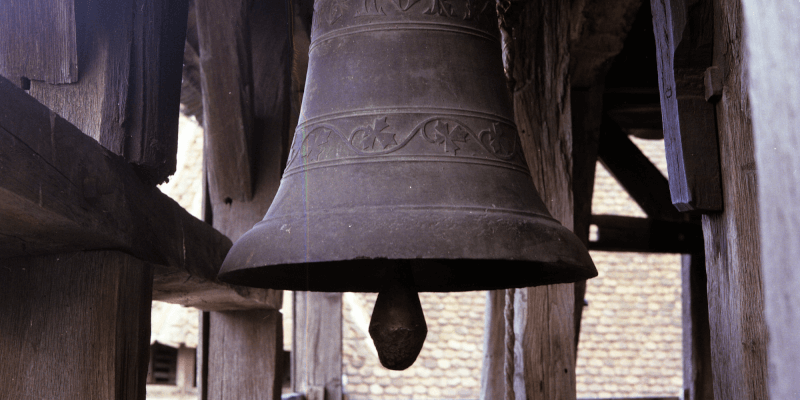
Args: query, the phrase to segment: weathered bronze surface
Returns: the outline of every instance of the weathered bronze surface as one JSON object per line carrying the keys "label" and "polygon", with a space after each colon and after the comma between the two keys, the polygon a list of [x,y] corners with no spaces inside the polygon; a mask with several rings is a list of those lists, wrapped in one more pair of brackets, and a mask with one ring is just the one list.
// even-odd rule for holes
{"label": "weathered bronze surface", "polygon": [[295,290],[328,291],[378,291],[388,271],[400,264],[410,269],[415,291],[456,291],[521,287],[576,281],[594,277],[597,273],[587,251],[575,235],[551,218],[533,186],[513,120],[510,98],[504,78],[494,1],[479,0],[323,0],[316,3],[308,72],[300,119],[280,188],[265,218],[235,244],[220,270],[220,280],[242,285]]}

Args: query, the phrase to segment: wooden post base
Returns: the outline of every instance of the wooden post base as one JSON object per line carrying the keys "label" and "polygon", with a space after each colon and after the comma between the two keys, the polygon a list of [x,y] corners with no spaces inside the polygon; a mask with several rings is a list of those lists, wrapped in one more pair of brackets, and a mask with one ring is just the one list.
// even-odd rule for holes
{"label": "wooden post base", "polygon": [[129,400],[144,400],[149,349],[150,313],[152,290],[152,270],[150,265],[124,253],[109,251],[96,251],[0,260],[0,378],[0,399]]}

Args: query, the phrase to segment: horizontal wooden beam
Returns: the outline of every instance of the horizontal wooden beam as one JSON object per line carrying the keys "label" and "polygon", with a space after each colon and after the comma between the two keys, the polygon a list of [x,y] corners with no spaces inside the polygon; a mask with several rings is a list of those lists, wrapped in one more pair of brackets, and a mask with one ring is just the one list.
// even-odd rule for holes
{"label": "horizontal wooden beam", "polygon": [[610,215],[593,215],[591,221],[592,225],[597,227],[596,237],[590,232],[589,250],[633,252],[669,253],[689,254],[703,251],[703,234],[701,225],[697,222],[682,222]]}
{"label": "horizontal wooden beam", "polygon": [[[228,238],[190,214],[156,188],[143,183],[131,167],[123,158],[112,153],[7,80],[0,76],[0,222],[0,257],[14,257],[97,249],[112,249],[124,251],[142,260],[162,267],[158,268],[167,279],[156,278],[156,282],[186,282],[179,292],[190,293],[199,288],[206,290],[209,284],[232,293],[237,292],[228,286],[217,283],[216,274],[232,243]],[[259,303],[256,293],[238,308],[251,308]],[[179,303],[187,296],[159,296],[154,299],[167,298]],[[155,293],[173,292],[175,288],[155,286]],[[273,300],[256,308],[274,308]]]}

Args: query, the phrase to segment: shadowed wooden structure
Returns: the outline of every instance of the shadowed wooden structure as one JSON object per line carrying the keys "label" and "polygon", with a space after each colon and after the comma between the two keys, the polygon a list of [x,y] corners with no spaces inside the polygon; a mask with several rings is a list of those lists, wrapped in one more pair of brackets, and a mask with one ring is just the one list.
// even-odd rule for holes
{"label": "shadowed wooden structure", "polygon": [[[0,4],[0,312],[0,398],[144,399],[151,300],[161,300],[202,309],[197,375],[201,399],[279,398],[283,374],[291,374],[292,390],[307,399],[343,400],[341,357],[341,294],[295,292],[293,332],[282,332],[280,291],[238,287],[218,282],[215,276],[231,244],[263,217],[279,185],[303,95],[314,6],[311,0],[280,2],[239,0],[9,1]],[[795,133],[800,107],[800,40],[796,34],[800,6],[790,0],[619,0],[607,1],[513,0],[502,4],[516,123],[535,184],[551,214],[594,250],[681,253],[683,257],[684,400],[785,399],[799,393],[798,294],[798,141]],[[575,399],[575,361],[585,285],[580,283],[516,290],[511,320],[504,315],[505,292],[491,292],[487,307],[482,399],[503,399],[509,392],[503,366],[509,360],[515,372],[511,380],[515,399]],[[175,172],[179,103],[205,126],[204,222],[193,217],[154,187]],[[647,214],[647,219],[590,214],[594,168],[599,159]],[[670,179],[666,180],[628,138],[665,138]],[[282,335],[293,335],[292,368],[283,371]],[[505,343],[507,321],[513,328],[515,343]],[[597,227],[597,238],[589,239],[590,225]]]}

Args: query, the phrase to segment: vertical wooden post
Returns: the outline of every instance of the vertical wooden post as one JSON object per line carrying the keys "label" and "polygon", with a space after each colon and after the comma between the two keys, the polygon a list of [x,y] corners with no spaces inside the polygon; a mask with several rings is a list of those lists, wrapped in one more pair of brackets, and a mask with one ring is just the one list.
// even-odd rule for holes
{"label": "vertical wooden post", "polygon": [[[58,2],[59,16],[44,15],[63,27],[64,31],[56,34],[48,30],[25,29],[18,31],[7,31],[26,27],[42,27],[39,11],[57,8],[37,0],[37,6],[26,9],[25,2],[10,3],[15,24],[0,23],[0,36],[8,40],[0,40],[3,58],[24,54],[36,54],[39,59],[51,59],[68,68],[56,78],[27,55],[16,60],[26,65],[0,65],[0,73],[16,75],[11,79],[18,84],[20,75],[28,75],[31,95],[107,148],[135,165],[143,178],[150,182],[159,183],[175,172],[182,63],[187,21],[188,0],[76,0]],[[67,47],[56,49],[52,43],[60,43]],[[27,30],[33,35],[24,37]],[[16,46],[29,46],[21,49]]]}
{"label": "vertical wooden post", "polygon": [[[596,84],[586,89],[571,89],[572,130],[573,180],[572,184],[574,203],[574,231],[588,249],[589,233],[591,222],[592,202],[603,108],[602,104],[603,84]],[[575,282],[574,289],[574,316],[575,334],[574,342],[577,354],[586,286],[586,281]]]}
{"label": "vertical wooden post", "polygon": [[[289,95],[291,42],[288,4],[284,2],[271,2],[196,0],[196,10],[205,131],[206,219],[212,221],[214,227],[234,241],[264,217],[278,188],[288,145]],[[278,309],[282,301],[282,291],[247,288],[248,292],[260,291],[277,309],[263,310],[210,312],[203,320],[204,341],[202,346],[205,358],[198,362],[203,368],[200,393],[210,400],[256,398],[279,398],[282,378],[282,321]]]}
{"label": "vertical wooden post", "polygon": [[798,308],[800,304],[800,241],[800,181],[797,176],[800,169],[800,138],[797,134],[797,128],[800,124],[800,73],[797,62],[800,51],[800,38],[796,35],[800,18],[800,3],[789,0],[754,1],[743,0],[743,27],[746,33],[748,75],[747,88],[750,96],[758,178],[758,207],[760,218],[760,239],[766,321],[769,329],[769,392],[773,400],[797,398],[800,391],[798,372],[800,368],[800,312]]}
{"label": "vertical wooden post", "polygon": [[126,254],[112,251],[96,251],[0,260],[0,327],[0,399],[132,400],[144,400],[149,349],[150,311],[152,288],[152,267]]}
{"label": "vertical wooden post", "polygon": [[504,317],[505,297],[505,290],[491,290],[487,292],[485,314],[483,360],[481,374],[481,387],[480,400],[503,399],[505,394],[504,363],[505,350],[504,339],[505,321]]}
{"label": "vertical wooden post", "polygon": [[[573,227],[572,164],[572,149],[568,45],[569,41],[570,11],[568,4],[554,0],[528,2],[520,7],[520,22],[515,28],[515,43],[516,61],[512,70],[517,83],[514,98],[515,116],[527,161],[540,196],[553,216],[569,229]],[[573,283],[532,288],[517,291],[518,298],[527,297],[527,301],[515,305],[515,324],[520,328],[515,333],[518,344],[515,354],[516,364],[515,395],[517,399],[575,399],[575,337],[574,307],[575,296]]]}
{"label": "vertical wooden post", "polygon": [[723,76],[723,91],[716,108],[724,212],[703,215],[711,340],[711,354],[713,366],[714,393],[717,400],[768,399],[767,382],[767,349],[768,333],[765,321],[761,273],[761,255],[757,195],[758,186],[747,84],[748,67],[742,40],[744,36],[743,17],[740,0],[716,0],[714,4],[714,65],[719,68]]}
{"label": "vertical wooden post", "polygon": [[342,293],[304,292],[294,292],[293,310],[294,326],[293,324],[294,336],[292,342],[292,379],[293,391],[306,393],[308,400],[342,400]]}
{"label": "vertical wooden post", "polygon": [[280,399],[282,378],[281,369],[283,339],[282,334],[282,314],[277,310],[240,310],[235,311],[211,312],[209,320],[210,327],[208,369],[215,374],[209,376],[208,387],[208,398],[223,400],[250,399]]}
{"label": "vertical wooden post", "polygon": [[710,345],[707,291],[707,283],[705,267],[705,258],[703,254],[682,255],[682,280],[683,352],[684,400],[714,400]]}

